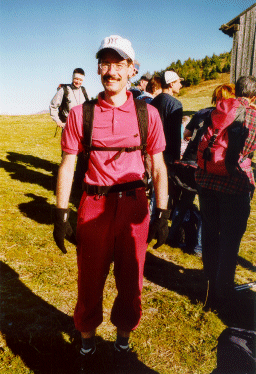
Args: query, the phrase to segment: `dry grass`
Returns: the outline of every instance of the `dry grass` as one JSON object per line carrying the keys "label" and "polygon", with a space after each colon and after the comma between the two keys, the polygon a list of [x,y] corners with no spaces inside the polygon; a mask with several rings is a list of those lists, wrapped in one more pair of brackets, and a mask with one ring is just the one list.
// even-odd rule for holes
{"label": "dry grass", "polygon": [[[52,238],[52,208],[55,202],[54,190],[58,165],[60,161],[60,132],[54,138],[55,126],[47,114],[36,116],[0,116],[1,162],[0,178],[1,183],[0,190],[0,231],[1,297],[0,374],[65,374],[73,372],[73,366],[80,344],[80,339],[74,328],[72,317],[76,301],[76,283],[77,275],[75,247],[68,244],[68,254],[64,255],[57,249]],[[143,317],[137,330],[133,333],[131,341],[138,358],[136,373],[185,374],[206,374],[211,372],[215,366],[216,354],[212,350],[221,331],[230,323],[246,326],[247,318],[246,313],[237,321],[232,321],[228,317],[202,310],[206,291],[203,275],[201,258],[184,253],[181,249],[165,245],[156,251],[149,245],[145,269],[143,296]],[[256,235],[255,231],[256,201],[254,197],[247,231],[242,242],[236,277],[237,283],[246,283],[255,279],[255,251]],[[98,330],[97,346],[106,364],[110,355],[115,337],[115,330],[109,321],[111,308],[116,293],[112,267],[104,291],[104,321]],[[199,87],[194,91],[189,91],[182,96],[185,110],[197,110],[202,97],[210,97],[213,87],[210,82],[209,91],[206,86]],[[77,201],[73,198],[71,220],[75,224]],[[103,368],[99,373],[106,373]]]}
{"label": "dry grass", "polygon": [[221,77],[217,80],[202,81],[199,85],[181,89],[179,99],[182,102],[185,115],[191,115],[200,109],[212,106],[211,101],[213,92],[216,87],[221,84],[225,84],[230,83],[230,75],[226,73],[218,75]]}

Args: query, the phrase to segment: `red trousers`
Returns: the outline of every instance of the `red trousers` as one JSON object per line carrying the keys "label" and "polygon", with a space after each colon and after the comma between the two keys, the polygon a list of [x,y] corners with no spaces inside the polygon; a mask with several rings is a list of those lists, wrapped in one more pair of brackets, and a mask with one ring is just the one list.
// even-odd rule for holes
{"label": "red trousers", "polygon": [[78,221],[77,225],[78,297],[74,318],[76,329],[81,332],[87,332],[93,330],[100,325],[103,320],[102,302],[104,285],[109,271],[110,265],[114,260],[114,273],[118,294],[114,302],[111,314],[111,322],[119,329],[126,331],[133,331],[139,323],[141,316],[141,295],[149,223],[149,210],[144,188],[139,188],[135,190],[118,193],[111,193],[106,196],[89,196],[84,191],[78,211]]}

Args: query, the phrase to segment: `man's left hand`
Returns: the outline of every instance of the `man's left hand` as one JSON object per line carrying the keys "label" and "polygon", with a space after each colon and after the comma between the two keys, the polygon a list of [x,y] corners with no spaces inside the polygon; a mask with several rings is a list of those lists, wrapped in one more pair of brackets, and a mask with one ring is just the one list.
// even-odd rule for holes
{"label": "man's left hand", "polygon": [[168,220],[170,216],[170,210],[157,208],[156,209],[155,215],[156,217],[152,223],[150,224],[148,238],[147,242],[150,243],[152,239],[156,239],[157,243],[152,247],[156,249],[162,245],[163,244],[164,244],[167,238],[169,230],[168,225]]}
{"label": "man's left hand", "polygon": [[66,255],[67,251],[64,243],[64,239],[66,239],[73,244],[77,245],[76,241],[76,237],[70,224],[68,220],[69,214],[69,209],[67,209],[55,208],[54,213],[54,227],[53,236],[56,243],[59,249]]}

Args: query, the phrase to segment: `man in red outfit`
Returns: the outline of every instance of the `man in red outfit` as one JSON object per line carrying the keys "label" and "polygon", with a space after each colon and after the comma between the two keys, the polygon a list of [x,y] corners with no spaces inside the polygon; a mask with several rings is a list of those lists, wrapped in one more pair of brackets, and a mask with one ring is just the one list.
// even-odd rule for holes
{"label": "man in red outfit", "polygon": [[[162,125],[158,112],[155,108],[147,106],[148,120],[147,151],[152,160],[153,178],[156,195],[157,209],[156,219],[149,228],[149,212],[143,179],[145,171],[140,145],[140,134],[133,96],[126,88],[128,79],[133,75],[135,53],[130,42],[116,35],[104,38],[96,55],[98,62],[98,70],[104,89],[99,95],[94,111],[92,142],[95,150],[91,150],[88,168],[84,180],[85,189],[79,206],[76,237],[77,241],[78,273],[78,299],[74,316],[75,326],[82,334],[82,348],[80,352],[83,359],[80,372],[85,374],[89,370],[88,363],[95,354],[94,336],[97,328],[103,321],[102,298],[105,281],[109,271],[110,264],[114,259],[114,272],[118,294],[114,302],[111,314],[111,321],[117,328],[116,352],[125,357],[129,350],[129,334],[138,326],[141,316],[141,296],[144,266],[147,242],[154,238],[157,239],[156,247],[164,243],[168,232],[168,224],[169,212],[167,208],[168,193],[166,168],[162,153],[165,148],[165,139]],[[64,239],[68,229],[68,205],[76,156],[83,148],[83,105],[71,109],[62,138],[63,157],[59,170],[57,185],[57,206],[55,212],[54,238],[60,249],[65,253]],[[110,147],[134,147],[132,152],[118,152]],[[102,194],[106,186],[108,192]],[[101,147],[100,152],[94,147]],[[102,151],[102,147],[106,147],[106,151]],[[89,373],[94,372],[91,367]]]}

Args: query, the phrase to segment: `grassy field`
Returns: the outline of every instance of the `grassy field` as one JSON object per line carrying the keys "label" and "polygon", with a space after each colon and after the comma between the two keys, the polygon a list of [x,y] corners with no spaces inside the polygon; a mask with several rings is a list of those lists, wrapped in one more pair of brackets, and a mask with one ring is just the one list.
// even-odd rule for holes
{"label": "grassy field", "polygon": [[[55,126],[48,114],[29,116],[0,116],[0,137],[1,141],[0,156],[0,195],[1,199],[0,220],[0,267],[1,285],[0,312],[1,324],[0,347],[0,374],[63,374],[74,373],[73,368],[80,346],[79,336],[74,328],[72,317],[76,301],[76,283],[77,275],[75,246],[68,245],[68,255],[63,255],[57,248],[52,237],[52,209],[55,203],[54,191],[58,166],[61,159],[60,142],[60,130],[54,138]],[[139,327],[132,335],[131,342],[138,359],[134,373],[183,374],[208,374],[214,369],[216,361],[216,351],[211,350],[216,346],[217,337],[227,325],[248,327],[253,311],[253,291],[247,291],[240,315],[236,319],[210,311],[204,312],[203,307],[206,294],[206,287],[203,275],[201,258],[185,253],[180,249],[165,245],[156,251],[149,245],[145,267],[143,297],[143,316]],[[241,245],[235,281],[239,284],[256,280],[256,260],[255,256],[256,242],[255,222],[256,216],[256,198],[254,197],[248,226]],[[109,321],[111,308],[116,293],[112,268],[104,291],[104,321],[98,330],[97,345],[107,368],[108,358],[112,350],[116,331]],[[191,114],[199,109],[210,105],[211,92],[219,82],[211,81],[194,89],[187,89],[180,97],[186,114]],[[77,200],[74,195],[71,202],[71,222],[75,225],[77,206]],[[228,75],[221,78],[228,81]],[[99,374],[107,372],[103,368]]]}

